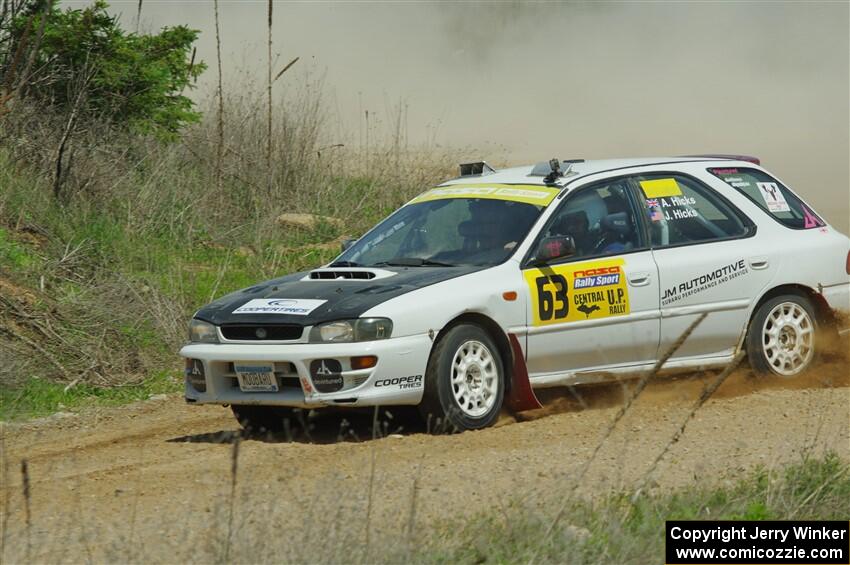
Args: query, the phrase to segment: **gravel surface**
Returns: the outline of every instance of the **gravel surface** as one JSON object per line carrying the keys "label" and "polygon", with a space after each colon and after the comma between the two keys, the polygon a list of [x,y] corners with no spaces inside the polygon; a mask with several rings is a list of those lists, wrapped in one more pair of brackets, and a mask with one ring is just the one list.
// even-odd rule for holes
{"label": "gravel surface", "polygon": [[[743,369],[734,374],[694,417],[650,477],[647,470],[684,420],[711,374],[661,379],[646,389],[590,462],[590,456],[618,411],[628,384],[588,388],[575,395],[563,390],[546,392],[542,411],[502,417],[495,428],[450,436],[432,436],[395,418],[385,427],[382,438],[371,440],[370,414],[328,414],[309,420],[310,439],[300,430],[292,442],[282,437],[241,437],[228,408],[185,405],[180,397],[170,396],[119,408],[104,409],[3,426],[3,562],[110,561],[204,561],[225,555],[243,561],[261,560],[274,553],[277,559],[345,558],[343,551],[370,543],[392,544],[405,537],[423,535],[430,525],[497,508],[519,498],[531,502],[575,493],[588,497],[645,484],[663,490],[704,481],[726,482],[757,466],[775,467],[829,449],[850,460],[850,386],[846,364],[831,364],[798,379],[757,379]],[[29,483],[29,528],[21,465],[26,459]],[[231,483],[236,437],[238,444],[236,484]]]}

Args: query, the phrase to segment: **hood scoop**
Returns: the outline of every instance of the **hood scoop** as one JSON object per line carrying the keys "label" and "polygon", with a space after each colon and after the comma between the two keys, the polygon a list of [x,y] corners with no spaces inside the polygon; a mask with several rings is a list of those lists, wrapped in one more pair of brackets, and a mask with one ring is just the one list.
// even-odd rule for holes
{"label": "hood scoop", "polygon": [[315,281],[319,280],[330,281],[343,281],[347,280],[362,281],[380,279],[396,275],[395,272],[379,269],[345,268],[320,268],[312,271],[301,280],[306,281]]}
{"label": "hood scoop", "polygon": [[348,279],[369,280],[375,278],[375,274],[367,271],[317,271],[319,270],[310,272],[309,278],[314,280],[318,279],[327,280]]}

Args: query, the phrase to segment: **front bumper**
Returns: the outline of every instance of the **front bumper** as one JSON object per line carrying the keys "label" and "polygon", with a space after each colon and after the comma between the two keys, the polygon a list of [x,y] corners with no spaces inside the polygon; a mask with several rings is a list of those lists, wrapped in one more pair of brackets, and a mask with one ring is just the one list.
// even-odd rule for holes
{"label": "front bumper", "polygon": [[[203,365],[206,391],[195,389],[187,374],[185,386],[185,398],[189,403],[283,406],[309,408],[335,405],[340,406],[362,406],[418,404],[421,400],[424,384],[424,377],[432,342],[426,334],[368,342],[332,344],[188,344],[181,349],[180,355],[189,360],[199,360]],[[240,389],[233,367],[234,362],[273,362],[279,388],[278,392],[244,392]],[[342,390],[326,393],[319,392],[314,385],[310,370],[311,361],[332,358],[340,362],[344,384]],[[372,355],[378,358],[377,364],[370,369],[351,370],[350,357]]]}

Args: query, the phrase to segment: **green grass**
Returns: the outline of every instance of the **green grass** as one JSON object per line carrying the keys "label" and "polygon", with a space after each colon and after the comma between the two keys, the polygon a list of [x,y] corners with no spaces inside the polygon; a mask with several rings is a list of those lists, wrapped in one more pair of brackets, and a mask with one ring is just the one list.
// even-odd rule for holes
{"label": "green grass", "polygon": [[651,563],[663,560],[665,520],[781,520],[796,519],[819,520],[846,520],[850,495],[850,464],[832,453],[820,458],[808,458],[796,464],[774,471],[761,468],[725,486],[708,486],[699,482],[682,489],[643,495],[632,501],[631,493],[623,493],[595,501],[569,500],[563,517],[547,539],[542,535],[552,523],[562,496],[555,491],[545,503],[515,502],[467,521],[445,523],[421,543],[409,561],[429,563],[526,563],[534,555],[536,563]]}
{"label": "green grass", "polygon": [[[309,230],[275,229],[273,218],[251,219],[237,227],[198,223],[198,218],[182,223],[167,216],[181,211],[162,204],[167,222],[134,222],[135,202],[121,199],[93,200],[78,198],[66,203],[54,201],[44,180],[10,164],[0,152],[0,278],[18,291],[0,290],[8,305],[0,304],[0,354],[8,356],[0,367],[0,420],[32,418],[93,405],[112,405],[143,399],[152,394],[180,388],[162,376],[181,364],[177,352],[185,337],[185,328],[193,312],[213,299],[264,280],[315,267],[333,257],[338,250],[314,247],[341,236],[341,228],[324,222]],[[103,377],[95,381],[88,380],[92,366]],[[34,230],[47,236],[25,237],[24,230]],[[53,359],[48,359],[32,343],[46,350]],[[67,384],[76,380],[77,384],[64,393]],[[259,232],[256,223],[271,228]],[[66,371],[56,371],[58,362]]]}
{"label": "green grass", "polygon": [[[207,117],[166,141],[110,123],[97,116],[84,117],[68,140],[70,149],[56,184],[55,140],[66,134],[69,107],[32,97],[22,101],[0,123],[0,219],[0,393],[5,405],[14,400],[16,414],[43,414],[63,407],[143,398],[147,385],[131,385],[180,365],[176,354],[185,337],[185,327],[193,312],[215,298],[262,281],[316,267],[338,254],[338,237],[360,235],[414,195],[452,175],[461,153],[427,145],[417,149],[408,145],[399,104],[396,129],[372,137],[366,146],[325,145],[341,133],[328,121],[335,113],[323,103],[321,81],[307,80],[287,95],[286,111],[277,112],[271,128],[252,102],[265,91],[241,77],[237,94],[222,101],[229,109],[219,123],[213,104],[201,109]],[[309,229],[283,227],[276,221],[280,214],[293,212],[334,217]],[[221,124],[230,138],[224,152],[213,134]],[[58,394],[69,382],[79,382],[68,393]],[[112,385],[116,392],[106,392],[94,385]],[[12,409],[4,405],[0,418],[8,418]],[[266,163],[266,150],[276,157]]]}
{"label": "green grass", "polygon": [[12,388],[0,387],[0,421],[10,421],[30,419],[49,415],[60,411],[69,412],[92,406],[114,406],[147,399],[153,395],[179,391],[182,387],[182,379],[178,374],[167,372],[160,372],[137,384],[114,387],[98,387],[86,384],[78,384],[65,391],[66,385],[39,378],[31,378],[24,382],[23,386]]}
{"label": "green grass", "polygon": [[[40,211],[30,208],[25,216],[37,224],[55,226],[56,237],[66,245],[53,245],[45,251],[54,258],[78,246],[80,250],[67,264],[74,272],[58,269],[53,273],[30,245],[13,240],[10,228],[0,228],[0,276],[33,293],[38,302],[21,306],[62,334],[63,342],[46,342],[40,332],[19,323],[14,329],[48,350],[69,371],[64,377],[54,381],[55,366],[26,361],[27,373],[0,368],[0,420],[32,418],[93,405],[114,405],[147,398],[151,394],[173,391],[180,388],[162,375],[178,362],[177,353],[185,333],[165,335],[163,325],[170,320],[187,324],[192,312],[212,299],[270,278],[313,267],[331,258],[337,251],[311,249],[308,245],[325,242],[337,236],[335,228],[323,223],[314,230],[288,233],[260,242],[245,253],[246,241],[237,239],[225,245],[165,233],[129,231],[118,216],[106,215],[96,217],[68,214],[49,200]],[[81,359],[81,351],[120,360],[124,366],[106,369],[108,375],[127,374],[134,381],[153,373],[140,384],[99,387],[82,381],[65,393],[64,388],[80,369],[92,364]],[[39,279],[44,274],[48,291],[38,292]],[[276,252],[282,247],[294,249],[290,254]],[[111,351],[95,351],[107,343]],[[0,320],[0,339],[6,337]],[[7,193],[10,202],[18,200]]]}
{"label": "green grass", "polygon": [[0,265],[4,264],[16,269],[25,269],[37,262],[37,257],[29,251],[26,247],[11,240],[8,231],[0,227]]}

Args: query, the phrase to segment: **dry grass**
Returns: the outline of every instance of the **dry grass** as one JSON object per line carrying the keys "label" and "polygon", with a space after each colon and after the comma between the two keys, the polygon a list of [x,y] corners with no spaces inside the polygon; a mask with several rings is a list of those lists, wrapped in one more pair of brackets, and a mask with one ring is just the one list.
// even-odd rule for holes
{"label": "dry grass", "polygon": [[[213,488],[197,492],[179,492],[174,496],[204,496],[208,512],[190,523],[167,515],[116,521],[106,530],[87,528],[88,514],[99,511],[99,500],[89,500],[78,486],[78,510],[62,514],[73,518],[66,523],[36,515],[29,526],[25,505],[38,486],[25,477],[18,483],[14,509],[7,504],[2,512],[11,519],[11,534],[0,551],[4,562],[56,562],[59,555],[96,562],[147,563],[166,561],[192,563],[490,563],[523,562],[554,563],[596,563],[653,562],[663,553],[664,520],[671,519],[842,519],[850,489],[850,467],[841,458],[813,450],[791,465],[732,475],[725,482],[698,480],[686,488],[667,492],[617,493],[592,496],[573,493],[574,477],[564,476],[555,491],[564,496],[531,497],[534,487],[518,489],[514,496],[473,517],[457,517],[449,504],[444,517],[434,522],[417,521],[417,507],[423,497],[431,496],[431,485],[420,480],[420,470],[427,460],[410,467],[410,494],[386,515],[368,517],[373,493],[366,485],[381,484],[384,471],[383,461],[355,476],[326,476],[310,491],[292,489],[290,479],[299,472],[299,462],[281,458],[278,479],[272,490],[258,486],[250,468],[240,461],[241,435],[222,438],[229,443],[230,476],[197,475],[201,483],[212,481]],[[127,485],[131,492],[144,491],[144,484]],[[556,523],[550,536],[542,538],[540,532]],[[132,542],[156,537],[156,545]],[[26,547],[28,534],[39,543]]]}
{"label": "dry grass", "polygon": [[[66,130],[67,116],[18,102],[0,122],[0,250],[15,254],[15,261],[0,261],[0,348],[7,360],[0,368],[0,387],[19,386],[31,377],[99,386],[136,385],[153,374],[168,372],[178,378],[180,369],[174,352],[183,343],[186,321],[194,310],[215,297],[268,278],[317,266],[337,254],[341,235],[359,235],[412,196],[452,174],[460,154],[407,145],[401,111],[384,119],[386,130],[372,124],[369,147],[326,133],[334,129],[323,101],[321,77],[277,73],[288,85],[278,89],[271,128],[264,108],[268,89],[243,77],[224,88],[220,106],[216,96],[204,103],[207,118],[171,145],[125,132],[92,118],[80,122],[66,140],[62,197],[52,195],[58,141]],[[306,212],[340,219],[305,230],[284,229],[275,220],[283,212]],[[9,280],[24,290],[26,295],[7,293]],[[271,150],[271,168],[264,157]]]}

